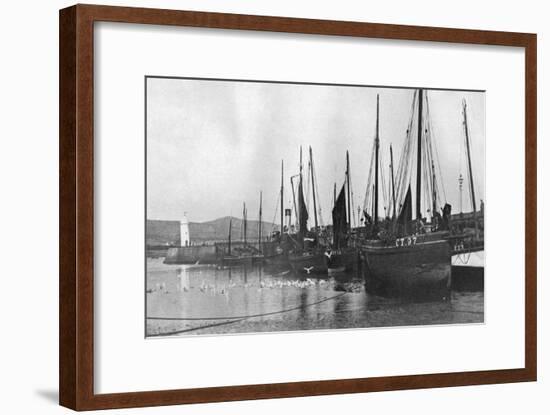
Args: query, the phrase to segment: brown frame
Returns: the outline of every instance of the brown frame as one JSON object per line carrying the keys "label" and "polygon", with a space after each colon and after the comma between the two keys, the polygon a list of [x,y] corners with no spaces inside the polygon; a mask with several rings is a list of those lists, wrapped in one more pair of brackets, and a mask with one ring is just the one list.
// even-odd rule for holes
{"label": "brown frame", "polygon": [[[60,178],[60,234],[59,371],[60,404],[76,410],[83,410],[290,397],[426,388],[533,381],[537,379],[536,266],[537,249],[536,206],[536,117],[537,107],[536,78],[537,40],[534,34],[409,26],[201,12],[85,5],[76,5],[60,11],[60,111],[59,116],[60,138]],[[525,368],[514,369],[300,382],[106,394],[94,394],[93,385],[94,370],[93,353],[93,277],[94,273],[93,252],[94,241],[93,166],[93,23],[99,21],[314,34],[520,47],[525,49],[525,210]]]}

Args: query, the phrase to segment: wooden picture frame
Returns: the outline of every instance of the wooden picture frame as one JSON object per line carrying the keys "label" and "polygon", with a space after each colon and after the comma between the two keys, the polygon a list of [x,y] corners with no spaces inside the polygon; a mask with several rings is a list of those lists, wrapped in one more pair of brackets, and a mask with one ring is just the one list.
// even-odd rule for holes
{"label": "wooden picture frame", "polygon": [[[215,13],[85,5],[76,5],[60,11],[60,171],[60,235],[59,314],[60,404],[76,410],[86,410],[274,398],[425,388],[535,381],[537,377],[537,306],[536,302],[537,230],[536,130],[537,126],[537,38],[534,34],[393,25]],[[514,369],[331,380],[173,390],[103,394],[94,394],[94,193],[94,115],[93,111],[94,89],[93,81],[94,51],[93,39],[94,23],[98,21],[311,34],[488,45],[514,46],[525,49],[525,327],[525,368]]]}

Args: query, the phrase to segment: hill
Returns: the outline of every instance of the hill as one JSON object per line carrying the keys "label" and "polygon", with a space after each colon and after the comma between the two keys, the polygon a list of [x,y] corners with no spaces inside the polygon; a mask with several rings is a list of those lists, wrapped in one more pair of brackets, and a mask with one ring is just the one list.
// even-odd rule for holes
{"label": "hill", "polygon": [[[200,243],[227,240],[228,236],[230,217],[228,216],[205,222],[190,222],[189,226],[190,234],[191,243]],[[151,220],[147,220],[146,235],[146,239],[147,245],[179,245],[180,235],[180,225],[178,221]],[[243,221],[238,218],[232,217],[231,222],[233,240],[239,240],[243,238],[242,229]],[[251,220],[247,220],[247,238],[253,240],[257,238],[259,227],[259,221]],[[278,230],[279,226],[273,224],[268,222],[262,221],[262,233],[265,237],[270,234],[272,230]]]}

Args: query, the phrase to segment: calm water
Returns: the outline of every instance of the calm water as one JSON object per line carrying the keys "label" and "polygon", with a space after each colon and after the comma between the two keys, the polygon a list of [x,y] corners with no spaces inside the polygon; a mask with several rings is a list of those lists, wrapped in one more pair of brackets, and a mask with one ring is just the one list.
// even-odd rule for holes
{"label": "calm water", "polygon": [[379,327],[415,325],[469,323],[480,323],[484,321],[484,301],[483,292],[452,292],[451,301],[414,303],[371,296],[365,292],[362,283],[352,281],[340,283],[328,278],[322,279],[297,276],[287,269],[256,265],[220,269],[216,266],[200,265],[164,265],[161,259],[148,259],[146,299],[147,317],[146,327],[148,336],[265,332],[298,330]]}

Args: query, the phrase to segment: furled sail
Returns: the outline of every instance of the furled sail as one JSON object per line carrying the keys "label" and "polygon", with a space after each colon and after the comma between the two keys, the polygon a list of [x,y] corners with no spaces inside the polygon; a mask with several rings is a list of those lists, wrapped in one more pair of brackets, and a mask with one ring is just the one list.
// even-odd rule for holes
{"label": "furled sail", "polygon": [[332,211],[333,233],[333,249],[339,249],[345,246],[347,241],[346,235],[347,227],[346,199],[345,192],[345,185],[343,185],[341,190],[335,202],[334,207]]}
{"label": "furled sail", "polygon": [[412,198],[411,189],[410,185],[409,185],[405,198],[403,205],[402,205],[397,219],[397,223],[399,227],[403,232],[404,234],[408,234],[410,231],[409,226],[412,220]]}
{"label": "furled sail", "polygon": [[300,180],[299,185],[298,194],[299,192],[298,198],[299,198],[298,202],[299,206],[299,233],[302,237],[306,235],[308,229],[307,226],[308,217],[308,213],[305,200],[303,191],[302,180]]}

